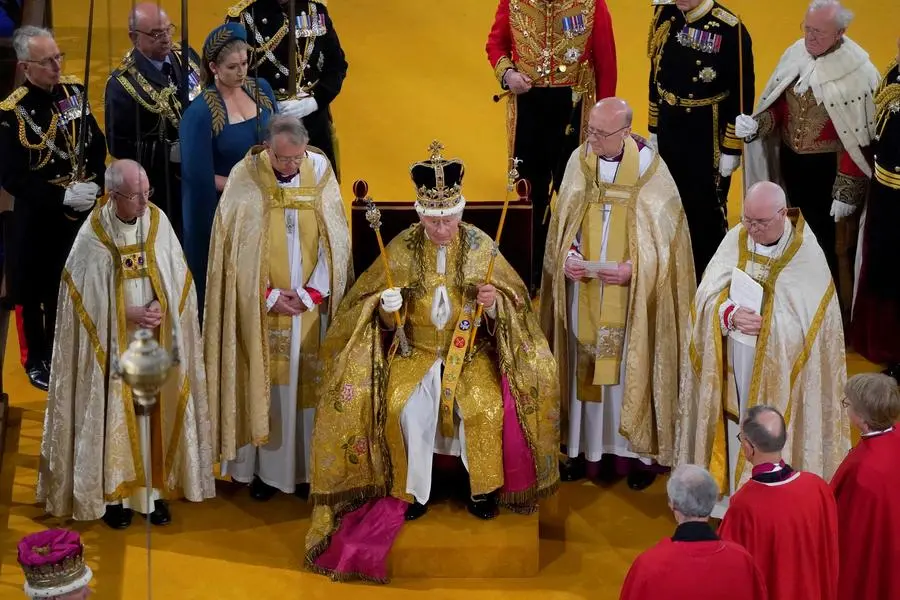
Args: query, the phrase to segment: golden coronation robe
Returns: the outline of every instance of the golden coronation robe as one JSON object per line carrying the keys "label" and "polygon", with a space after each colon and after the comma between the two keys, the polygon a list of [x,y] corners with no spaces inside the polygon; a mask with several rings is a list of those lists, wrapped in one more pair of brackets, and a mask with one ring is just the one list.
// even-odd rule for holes
{"label": "golden coronation robe", "polygon": [[[416,496],[412,461],[421,457],[408,456],[406,436],[414,437],[419,433],[407,428],[404,409],[435,369],[444,368],[444,377],[458,359],[452,348],[463,349],[472,323],[476,286],[485,282],[494,241],[477,228],[461,222],[458,237],[442,248],[430,241],[419,223],[397,236],[387,247],[394,286],[402,288],[404,303],[401,311],[412,354],[388,359],[390,342],[379,314],[380,294],[387,286],[383,262],[378,260],[362,275],[344,301],[323,346],[323,356],[329,357],[329,368],[317,409],[313,448],[313,475],[311,493],[315,506],[306,542],[308,567],[338,577],[361,576],[357,573],[344,574],[315,562],[325,552],[343,516],[369,501],[387,496],[411,504]],[[504,258],[497,255],[491,283],[497,288],[496,319],[485,318],[478,333],[474,357],[462,365],[453,403],[440,393],[437,452],[442,440],[452,447],[464,436],[464,450],[473,496],[500,490],[500,502],[516,510],[533,510],[537,500],[554,492],[558,485],[559,403],[556,367],[523,282]],[[504,489],[509,457],[504,456],[505,432],[504,380],[515,400],[512,408],[534,462],[530,487],[511,492]],[[436,315],[442,314],[442,328],[435,326]],[[458,447],[441,453],[460,455]]]}
{"label": "golden coronation robe", "polygon": [[[775,406],[784,416],[788,428],[784,457],[796,470],[809,471],[829,480],[850,448],[849,421],[841,405],[846,373],[843,327],[834,285],[823,252],[797,209],[791,209],[781,241],[770,249],[755,244],[742,224],[731,229],[705,272],[692,309],[690,339],[681,391],[682,403],[676,430],[676,464],[693,463],[709,468],[724,496],[729,496],[750,478],[752,469],[738,449],[739,423],[750,407],[761,404]],[[733,268],[738,267],[763,286],[762,330],[748,345],[741,336],[725,330],[721,308],[728,302]],[[712,515],[719,517],[728,506],[725,500]]]}
{"label": "golden coronation robe", "polygon": [[[541,296],[541,321],[558,363],[562,407],[569,410],[562,421],[568,422],[567,450],[573,458],[583,451],[588,461],[599,461],[602,454],[651,458],[663,465],[672,465],[680,372],[688,331],[690,307],[696,288],[690,237],[678,190],[666,166],[655,151],[638,138],[629,138],[620,162],[601,160],[585,143],[571,154],[549,231]],[[564,264],[570,252],[575,250],[587,260],[614,262],[632,261],[632,279],[628,286],[604,286],[598,279],[573,283],[564,276]],[[579,338],[580,322],[595,310],[597,335],[584,344]],[[587,286],[597,286],[598,295],[592,296]],[[579,302],[587,296],[592,308]]]}
{"label": "golden coronation robe", "polygon": [[[154,509],[145,505],[145,462],[152,458],[152,499],[179,497],[198,502],[215,496],[212,450],[196,292],[181,246],[164,212],[151,203],[137,225],[123,224],[116,216],[112,201],[98,206],[80,229],[64,269],[60,288],[50,387],[45,415],[37,495],[52,515],[83,520],[101,519],[108,503],[122,502],[145,514]],[[125,353],[136,327],[126,320],[126,307],[147,305],[155,299],[160,303],[164,316],[156,332],[158,343],[171,352],[174,333],[179,343],[180,362],[163,387],[150,421],[150,448],[141,445],[131,389],[110,373],[110,360]]]}
{"label": "golden coronation robe", "polygon": [[[319,354],[321,337],[353,279],[347,222],[338,184],[325,154],[310,146],[295,179],[280,185],[264,147],[254,147],[232,171],[214,217],[207,280],[203,330],[214,445],[225,467],[238,481],[250,480],[256,472],[267,484],[293,494],[295,484],[308,480],[309,447],[317,394],[323,375]],[[318,293],[322,301],[297,316],[270,313],[270,290],[296,289],[302,298]],[[311,294],[313,279],[318,289]]]}

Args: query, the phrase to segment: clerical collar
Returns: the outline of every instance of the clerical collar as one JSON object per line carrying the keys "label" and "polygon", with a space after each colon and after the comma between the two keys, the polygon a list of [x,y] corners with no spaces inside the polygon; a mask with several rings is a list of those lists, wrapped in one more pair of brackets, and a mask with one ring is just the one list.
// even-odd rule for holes
{"label": "clerical collar", "polygon": [[712,9],[715,4],[713,0],[703,0],[699,5],[685,14],[685,19],[688,23],[692,23],[703,17]]}
{"label": "clerical collar", "polygon": [[624,145],[619,153],[613,157],[608,157],[602,156],[598,157],[603,161],[612,163],[616,163],[621,162],[624,155]]}
{"label": "clerical collar", "polygon": [[780,236],[780,238],[771,243],[765,244],[759,244],[760,246],[767,247],[774,247],[778,245],[782,238]]}
{"label": "clerical collar", "polygon": [[874,431],[861,435],[861,438],[867,438],[876,437],[893,431],[894,427],[893,426],[884,430]]}
{"label": "clerical collar", "polygon": [[674,542],[693,542],[716,541],[720,539],[712,529],[707,522],[691,521],[678,525],[671,539]]}
{"label": "clerical collar", "polygon": [[283,183],[289,183],[294,180],[294,178],[298,176],[299,172],[291,175],[284,175],[280,173],[280,172],[273,168],[273,171],[278,182]]}
{"label": "clerical collar", "polygon": [[136,217],[129,221],[126,221],[123,219],[116,213],[115,215],[117,220],[121,223],[125,225],[136,225],[138,220],[137,217]]}
{"label": "clerical collar", "polygon": [[794,470],[781,459],[778,463],[762,463],[753,467],[752,472],[752,479],[761,483],[778,483],[786,480],[794,474]]}

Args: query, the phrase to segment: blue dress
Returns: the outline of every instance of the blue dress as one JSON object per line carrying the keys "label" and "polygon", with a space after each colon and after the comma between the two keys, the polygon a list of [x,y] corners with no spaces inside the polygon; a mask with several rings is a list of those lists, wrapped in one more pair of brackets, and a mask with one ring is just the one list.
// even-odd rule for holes
{"label": "blue dress", "polygon": [[224,102],[214,85],[209,86],[195,99],[184,113],[180,126],[182,188],[183,244],[187,262],[195,280],[201,312],[204,302],[209,246],[212,226],[220,195],[215,186],[215,175],[228,176],[233,168],[253,146],[262,143],[270,116],[277,111],[277,103],[270,85],[264,80],[249,79],[243,89],[254,101],[257,96],[256,81],[259,81],[259,116],[236,124],[229,124]]}

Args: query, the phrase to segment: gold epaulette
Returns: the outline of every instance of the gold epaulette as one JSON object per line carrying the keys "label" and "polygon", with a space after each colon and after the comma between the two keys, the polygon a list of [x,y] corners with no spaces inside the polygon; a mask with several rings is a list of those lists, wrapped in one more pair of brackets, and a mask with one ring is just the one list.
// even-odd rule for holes
{"label": "gold epaulette", "polygon": [[0,111],[8,111],[13,110],[16,106],[28,92],[28,88],[24,86],[21,86],[16,89],[5,99],[0,104]]}
{"label": "gold epaulette", "polygon": [[62,75],[60,78],[60,84],[79,85],[83,85],[82,81],[77,76],[71,75]]}
{"label": "gold epaulette", "polygon": [[110,78],[115,77],[125,72],[133,65],[135,61],[133,51],[133,49],[129,49],[125,54],[118,65],[116,66],[110,74]]}
{"label": "gold epaulette", "polygon": [[716,7],[711,12],[712,16],[727,24],[731,26],[736,26],[739,22],[739,18],[727,10],[720,7]]}
{"label": "gold epaulette", "polygon": [[255,2],[255,0],[240,0],[228,9],[227,15],[232,18],[236,18],[240,17],[242,12],[249,6]]}

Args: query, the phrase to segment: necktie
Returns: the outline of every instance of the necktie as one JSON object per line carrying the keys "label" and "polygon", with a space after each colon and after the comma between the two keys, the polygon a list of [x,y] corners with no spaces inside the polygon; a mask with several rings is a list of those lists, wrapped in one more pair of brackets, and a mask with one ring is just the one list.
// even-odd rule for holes
{"label": "necktie", "polygon": [[164,62],[162,67],[162,71],[166,76],[171,86],[172,85],[177,85],[177,82],[175,81],[174,68],[172,64],[168,62]]}

